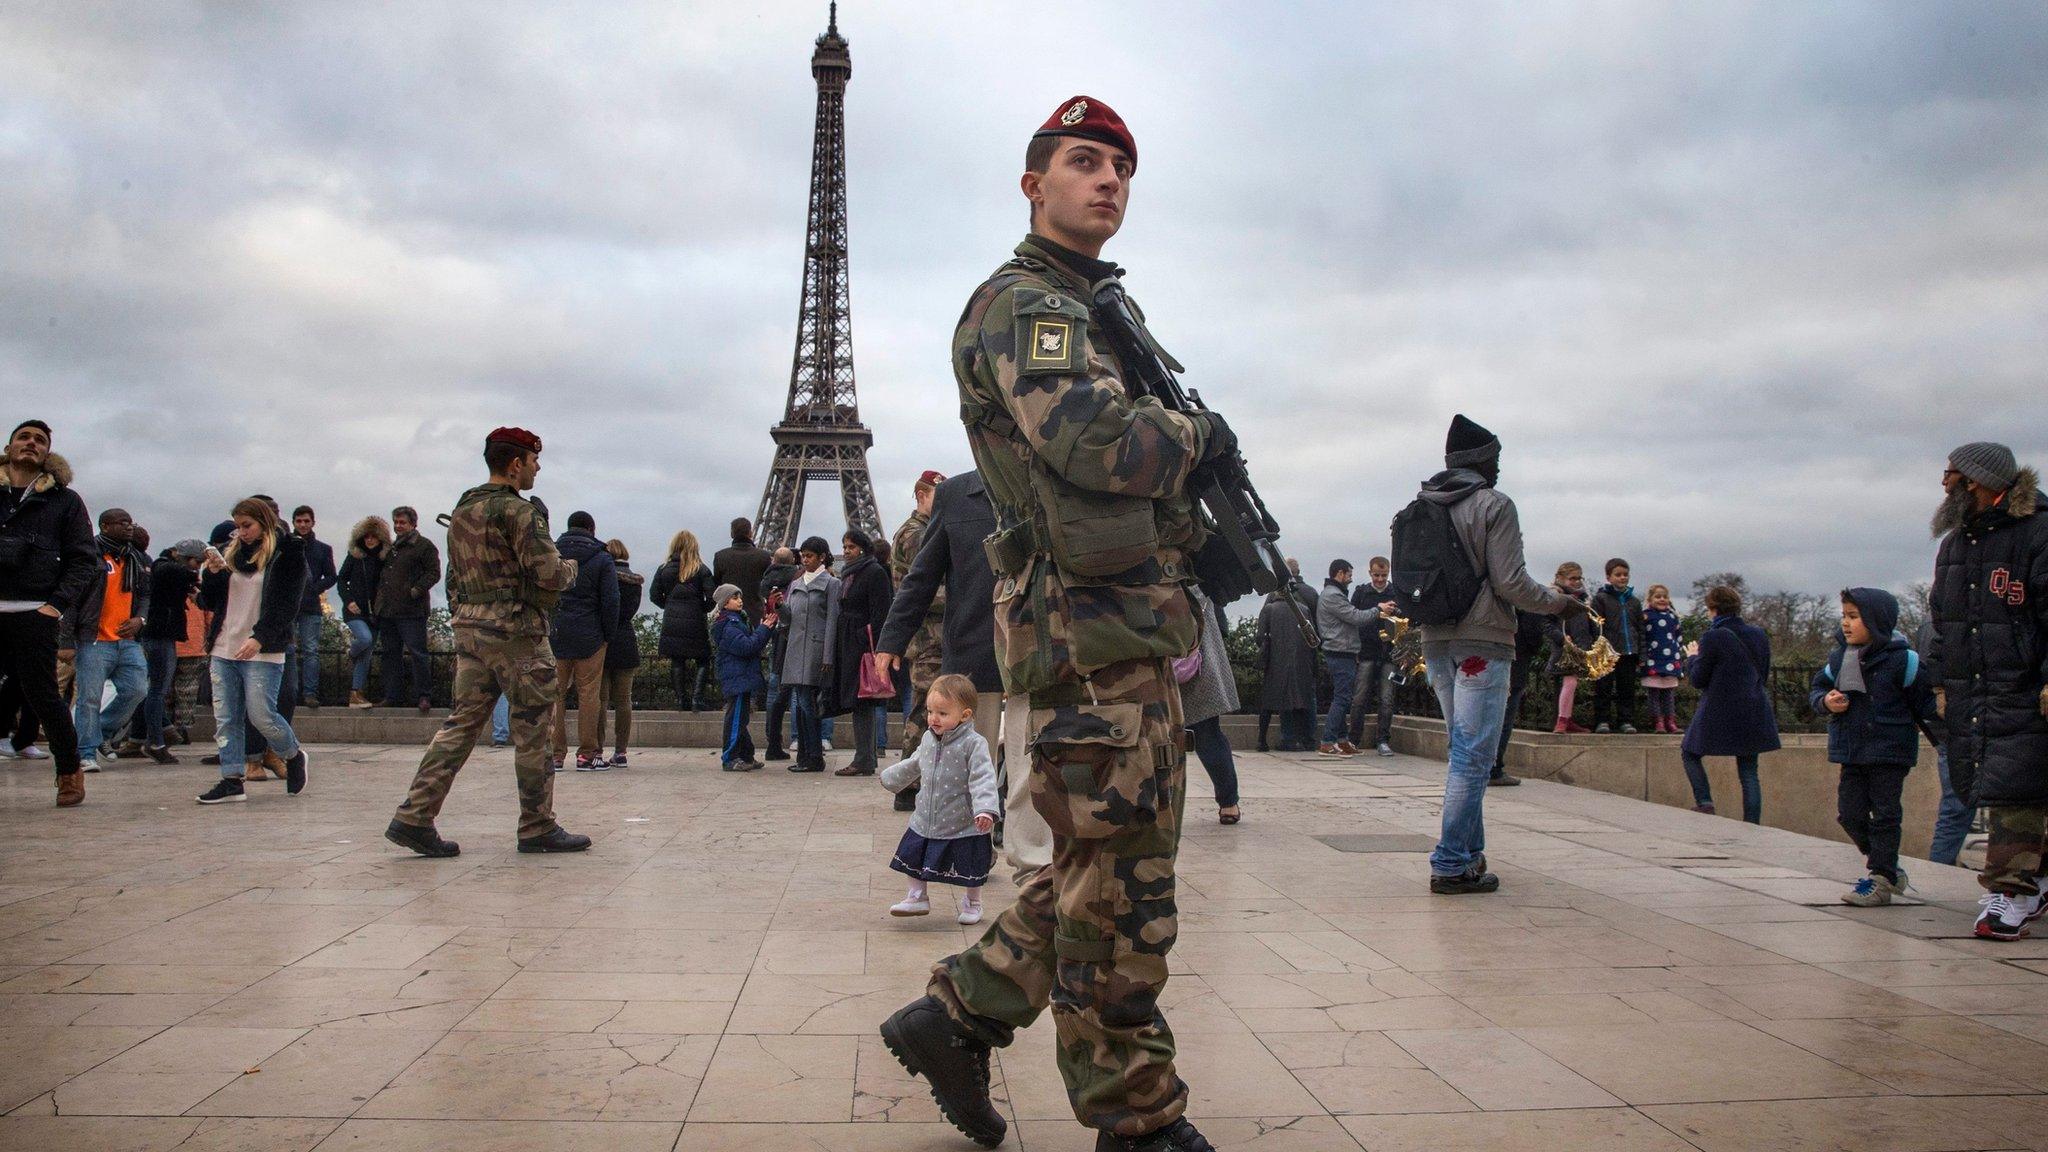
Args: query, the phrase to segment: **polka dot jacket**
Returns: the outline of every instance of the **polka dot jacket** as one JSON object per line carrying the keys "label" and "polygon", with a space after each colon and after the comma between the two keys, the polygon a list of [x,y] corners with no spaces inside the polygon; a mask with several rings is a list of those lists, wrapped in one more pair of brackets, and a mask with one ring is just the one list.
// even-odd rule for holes
{"label": "polka dot jacket", "polygon": [[976,813],[1000,814],[1003,810],[994,764],[986,740],[968,723],[963,723],[941,738],[928,731],[913,755],[880,771],[879,781],[892,792],[899,792],[915,783],[921,785],[909,828],[929,840],[957,839],[977,834],[973,823]]}

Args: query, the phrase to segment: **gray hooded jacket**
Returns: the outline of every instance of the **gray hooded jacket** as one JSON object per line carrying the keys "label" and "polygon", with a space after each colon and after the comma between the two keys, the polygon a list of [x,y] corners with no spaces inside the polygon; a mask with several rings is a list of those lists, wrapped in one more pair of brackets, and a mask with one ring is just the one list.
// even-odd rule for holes
{"label": "gray hooded jacket", "polygon": [[1457,625],[1423,627],[1422,638],[1425,646],[1487,644],[1512,653],[1516,629],[1515,609],[1552,616],[1567,606],[1564,595],[1533,578],[1526,570],[1523,540],[1513,500],[1491,487],[1477,471],[1457,467],[1439,473],[1423,484],[1418,497],[1450,507],[1453,527],[1484,583],[1470,610]]}

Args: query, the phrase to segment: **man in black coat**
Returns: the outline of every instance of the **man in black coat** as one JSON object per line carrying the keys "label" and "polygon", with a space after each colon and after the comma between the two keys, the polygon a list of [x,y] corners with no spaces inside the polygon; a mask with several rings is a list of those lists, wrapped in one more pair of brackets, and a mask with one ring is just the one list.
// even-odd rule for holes
{"label": "man in black coat", "polygon": [[57,687],[55,670],[60,620],[82,600],[100,567],[91,519],[80,496],[70,488],[72,473],[65,460],[51,452],[51,429],[42,421],[29,419],[14,429],[0,458],[0,670],[17,689],[46,732],[56,772],[57,806],[70,807],[83,802],[84,786],[75,725]]}
{"label": "man in black coat", "polygon": [[1989,843],[1980,883],[1991,893],[1975,926],[1976,936],[1997,940],[2018,940],[2043,913],[2042,877],[2048,840],[2048,519],[2038,515],[2038,479],[2034,470],[2019,467],[2010,448],[1980,441],[1953,450],[1942,478],[1946,495],[1932,525],[1941,540],[1931,601],[1941,676],[1951,782],[1967,802],[1988,809]]}
{"label": "man in black coat", "polygon": [[[979,471],[967,471],[941,482],[934,493],[932,513],[917,555],[895,595],[877,645],[878,662],[887,673],[903,655],[941,585],[945,588],[946,608],[941,643],[941,672],[967,675],[980,695],[975,721],[977,731],[994,746],[1000,734],[999,767],[1029,763],[1025,749],[1029,697],[1006,698],[993,644],[993,606],[995,579],[981,542],[995,530],[996,518]],[[1018,879],[1051,861],[1051,832],[1028,800],[1028,772],[1007,774],[1001,845]]]}
{"label": "man in black coat", "polygon": [[292,513],[293,532],[305,547],[308,576],[295,625],[295,645],[286,662],[290,666],[284,677],[285,684],[297,682],[301,705],[310,708],[319,707],[320,667],[319,650],[325,616],[323,605],[325,594],[337,583],[338,575],[332,547],[315,536],[315,510],[307,505],[299,505]]}
{"label": "man in black coat", "polygon": [[755,544],[753,528],[749,520],[743,517],[734,519],[730,525],[731,545],[714,554],[712,564],[713,584],[731,584],[741,589],[744,609],[749,619],[757,621],[762,618],[761,582],[772,562],[771,554]]}
{"label": "man in black coat", "polygon": [[614,560],[595,535],[593,516],[578,510],[568,517],[566,530],[557,538],[556,547],[562,558],[577,561],[576,581],[563,593],[551,623],[551,645],[556,659],[558,692],[553,711],[551,756],[557,768],[566,757],[566,701],[572,686],[578,697],[578,750],[575,767],[581,771],[603,771],[610,765],[602,755],[599,730],[606,649],[619,629],[619,583]]}
{"label": "man in black coat", "polygon": [[382,642],[383,703],[388,707],[401,706],[405,699],[401,689],[408,671],[421,713],[431,710],[431,676],[427,645],[427,623],[431,602],[431,590],[442,578],[439,549],[418,531],[418,514],[412,507],[402,505],[392,511],[393,540],[386,546],[377,596],[372,609]]}

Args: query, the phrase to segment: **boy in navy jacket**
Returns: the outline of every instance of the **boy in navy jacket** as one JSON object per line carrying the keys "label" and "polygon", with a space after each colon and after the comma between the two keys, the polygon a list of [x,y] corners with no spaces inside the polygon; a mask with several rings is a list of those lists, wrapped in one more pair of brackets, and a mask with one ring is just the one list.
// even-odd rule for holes
{"label": "boy in navy jacket", "polygon": [[1894,631],[1898,617],[1898,601],[1884,590],[1858,587],[1841,592],[1842,640],[1813,680],[1810,698],[1815,712],[1829,714],[1828,758],[1839,765],[1838,821],[1866,857],[1869,871],[1842,900],[1859,907],[1884,906],[1908,888],[1907,875],[1898,863],[1904,780],[1917,759],[1920,729],[1940,724],[1930,677],[1919,674],[1918,659],[1906,638]]}

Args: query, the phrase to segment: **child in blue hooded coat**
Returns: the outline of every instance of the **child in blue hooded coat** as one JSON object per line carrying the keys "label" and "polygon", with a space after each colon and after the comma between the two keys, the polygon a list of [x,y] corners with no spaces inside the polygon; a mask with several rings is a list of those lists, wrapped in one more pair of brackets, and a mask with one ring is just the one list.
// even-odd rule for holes
{"label": "child in blue hooded coat", "polygon": [[1908,889],[1907,875],[1898,863],[1904,780],[1917,759],[1921,725],[1930,730],[1940,723],[1930,677],[1919,676],[1918,659],[1907,639],[1895,631],[1899,612],[1896,599],[1884,590],[1858,587],[1841,592],[1841,639],[1825,666],[1816,673],[1810,690],[1813,710],[1829,715],[1828,759],[1840,766],[1837,820],[1866,856],[1869,873],[1841,898],[1852,906],[1883,906]]}
{"label": "child in blue hooded coat", "polygon": [[720,689],[727,702],[722,735],[721,760],[723,770],[733,772],[752,771],[763,767],[754,757],[755,749],[749,730],[751,706],[764,687],[760,658],[772,635],[778,618],[771,604],[759,625],[750,623],[744,611],[743,592],[733,584],[722,584],[714,591],[715,611],[711,614],[709,632],[715,654]]}

